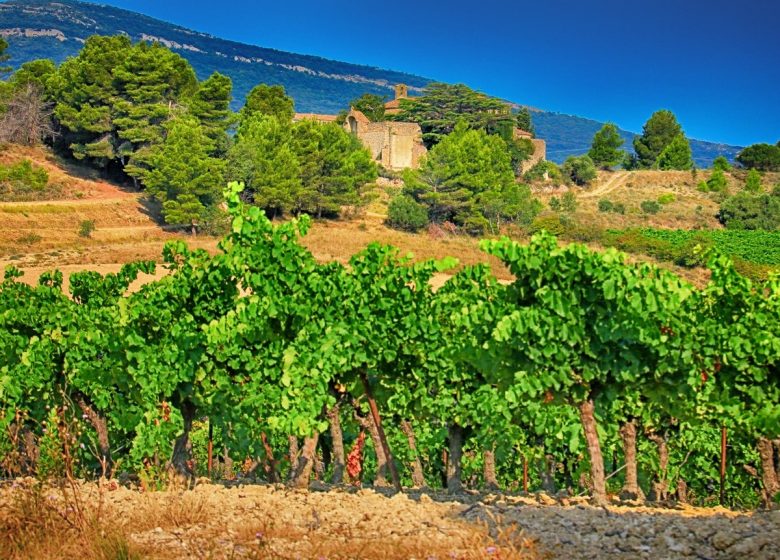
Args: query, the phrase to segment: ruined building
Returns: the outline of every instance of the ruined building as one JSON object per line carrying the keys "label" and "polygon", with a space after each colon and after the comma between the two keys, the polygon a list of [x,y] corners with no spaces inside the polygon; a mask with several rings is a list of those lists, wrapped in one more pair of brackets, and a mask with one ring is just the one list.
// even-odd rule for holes
{"label": "ruined building", "polygon": [[[361,111],[351,108],[343,125],[344,129],[357,137],[370,151],[374,159],[385,168],[390,170],[415,169],[419,167],[421,157],[428,153],[422,141],[422,130],[417,123],[391,121],[371,122]],[[528,138],[533,144],[536,152],[523,164],[523,172],[529,169],[536,163],[545,159],[547,146],[543,140],[533,138],[529,132],[516,128],[513,133],[515,138]],[[408,98],[408,86],[399,83],[395,88],[395,98],[385,104],[385,115],[395,115],[399,113],[401,100]],[[305,114],[299,113],[295,115],[295,120],[311,119],[319,122],[328,123],[337,121],[337,116],[333,115]]]}

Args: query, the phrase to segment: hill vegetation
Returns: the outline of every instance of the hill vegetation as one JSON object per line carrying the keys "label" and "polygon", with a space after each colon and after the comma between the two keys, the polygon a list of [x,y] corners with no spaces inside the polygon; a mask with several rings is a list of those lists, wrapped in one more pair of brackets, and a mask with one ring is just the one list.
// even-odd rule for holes
{"label": "hill vegetation", "polygon": [[[215,72],[231,77],[234,87],[232,108],[239,109],[251,89],[260,83],[283,86],[301,112],[329,113],[334,114],[343,109],[351,99],[355,99],[368,92],[383,97],[391,96],[393,84],[402,83],[409,85],[413,95],[429,83],[430,79],[394,71],[339,62],[311,56],[278,51],[224,40],[121,9],[69,0],[56,2],[45,0],[10,0],[0,4],[0,33],[4,33],[12,46],[10,64],[17,69],[22,63],[38,59],[53,59],[57,64],[78,53],[88,37],[95,34],[106,35],[126,34],[134,41],[158,41],[186,58],[202,81]],[[532,109],[536,134],[547,141],[549,159],[561,163],[570,155],[585,154],[588,150],[593,135],[603,123],[575,116]],[[709,167],[716,156],[723,155],[733,160],[740,148],[692,139],[691,144],[694,160],[698,167]],[[627,146],[631,146],[634,133],[620,130]]]}

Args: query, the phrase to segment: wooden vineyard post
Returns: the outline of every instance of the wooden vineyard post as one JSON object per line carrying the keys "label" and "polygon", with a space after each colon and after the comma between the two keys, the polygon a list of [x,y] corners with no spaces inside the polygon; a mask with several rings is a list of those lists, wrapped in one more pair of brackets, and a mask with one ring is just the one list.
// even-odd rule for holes
{"label": "wooden vineyard post", "polygon": [[523,492],[527,494],[528,492],[528,462],[527,457],[524,453],[523,458]]}
{"label": "wooden vineyard post", "polygon": [[208,421],[209,425],[208,435],[207,458],[207,465],[208,475],[210,479],[212,475],[213,461],[213,426],[211,421],[209,417]]}
{"label": "wooden vineyard post", "polygon": [[400,478],[393,459],[381,421],[377,405],[370,388],[368,378],[366,372],[362,371],[360,375],[371,413],[378,432],[380,441],[387,461],[393,483],[396,491],[401,492],[402,488],[400,482]]}
{"label": "wooden vineyard post", "polygon": [[720,504],[725,505],[725,481],[726,473],[727,451],[727,434],[726,427],[723,425],[721,433],[721,453],[720,476]]}

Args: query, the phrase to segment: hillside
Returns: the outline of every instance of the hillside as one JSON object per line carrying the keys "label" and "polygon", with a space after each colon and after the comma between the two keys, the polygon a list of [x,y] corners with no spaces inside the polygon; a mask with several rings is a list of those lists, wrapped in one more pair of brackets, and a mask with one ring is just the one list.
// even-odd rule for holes
{"label": "hillside", "polygon": [[[226,40],[125,10],[71,0],[56,2],[44,0],[11,0],[0,4],[0,35],[6,36],[10,44],[11,65],[17,67],[24,62],[40,58],[50,58],[59,62],[78,52],[84,40],[91,35],[127,33],[133,40],[159,41],[188,59],[200,77],[204,78],[216,70],[231,77],[234,83],[234,108],[240,106],[249,90],[258,83],[282,84],[295,100],[297,109],[302,112],[335,113],[344,108],[349,101],[367,92],[390,96],[395,83],[407,83],[414,94],[432,80],[401,72],[330,60],[314,56],[285,52]],[[593,135],[604,123],[571,115],[535,110],[534,120],[538,136],[548,141],[548,158],[560,163],[569,155],[587,152]],[[698,167],[707,167],[716,156],[722,154],[733,160],[740,147],[693,140],[692,145],[694,158]],[[622,131],[629,147],[633,132]]]}
{"label": "hillside", "polygon": [[[42,272],[57,268],[67,274],[86,268],[104,273],[118,271],[122,264],[136,260],[160,260],[163,246],[168,240],[183,239],[193,247],[216,251],[218,239],[207,235],[193,237],[162,226],[158,207],[141,193],[104,180],[97,171],[60,159],[47,149],[0,145],[0,165],[10,165],[26,160],[48,172],[50,193],[33,201],[0,201],[0,271],[10,264],[25,270],[25,280],[35,281]],[[563,232],[562,239],[585,242],[594,249],[614,246],[631,253],[630,260],[654,262],[696,283],[706,280],[706,269],[677,266],[653,245],[637,244],[635,239],[611,238],[607,231],[627,232],[635,228],[655,228],[659,231],[676,230],[723,230],[715,218],[718,207],[713,195],[699,192],[690,173],[671,171],[621,171],[610,173],[601,172],[597,181],[587,189],[574,188],[578,209],[568,215],[575,229]],[[479,249],[477,239],[466,236],[445,234],[440,229],[412,234],[391,229],[384,224],[389,193],[399,186],[381,178],[368,206],[342,220],[317,220],[303,242],[319,261],[346,261],[373,241],[394,245],[404,254],[411,253],[417,259],[456,257],[463,265],[489,261],[500,280],[511,279],[510,273]],[[551,198],[561,196],[568,189],[537,186],[534,193],[545,204],[540,220],[558,216],[548,208]],[[652,200],[671,192],[676,199],[654,215],[643,213],[639,206],[642,200]],[[599,212],[598,204],[603,198],[625,206],[625,214]],[[729,177],[730,191],[737,192],[744,183],[743,172]],[[92,220],[96,229],[88,236],[80,235],[81,223]],[[774,255],[765,271],[780,264],[775,251],[766,251]],[[780,181],[780,173],[766,176],[766,185]],[[528,231],[512,231],[512,235],[522,240],[528,237]],[[707,178],[706,172],[700,172],[699,179]]]}

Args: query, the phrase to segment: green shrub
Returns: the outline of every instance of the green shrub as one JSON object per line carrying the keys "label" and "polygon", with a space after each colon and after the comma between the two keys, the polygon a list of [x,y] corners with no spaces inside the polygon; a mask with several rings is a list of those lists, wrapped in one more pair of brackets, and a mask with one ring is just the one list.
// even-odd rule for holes
{"label": "green shrub", "polygon": [[659,204],[664,205],[669,204],[675,201],[676,200],[676,196],[672,193],[667,193],[660,195],[657,200]]}
{"label": "green shrub", "polygon": [[415,232],[425,227],[428,223],[428,214],[426,208],[407,195],[399,195],[392,199],[388,208],[388,212],[387,225],[393,228],[405,231]]}
{"label": "green shrub", "polygon": [[562,172],[565,177],[578,185],[583,186],[592,182],[597,176],[597,171],[593,162],[589,156],[571,156],[567,158],[562,167]]}
{"label": "green shrub", "polygon": [[728,160],[722,154],[713,160],[713,164],[712,166],[713,170],[718,169],[725,172],[731,171],[732,167]]}
{"label": "green shrub", "polygon": [[42,237],[34,232],[30,232],[17,239],[18,243],[26,245],[32,245],[37,243],[41,241]]}
{"label": "green shrub", "polygon": [[80,223],[79,230],[79,236],[86,238],[90,238],[95,229],[95,224],[94,220],[85,220]]}
{"label": "green shrub", "polygon": [[483,215],[472,215],[465,219],[462,226],[464,231],[468,234],[474,236],[481,236],[487,231],[490,226],[489,221]]}
{"label": "green shrub", "polygon": [[576,211],[578,205],[577,201],[576,196],[572,191],[568,191],[562,195],[561,200],[561,209],[565,212],[572,213]]}
{"label": "green shrub", "polygon": [[561,200],[554,196],[550,199],[549,204],[549,206],[551,210],[556,211],[556,212],[561,210]]}
{"label": "green shrub", "polygon": [[225,236],[230,231],[231,223],[231,217],[227,211],[217,205],[208,205],[204,211],[202,217],[200,225],[199,223],[200,230],[203,234],[219,237]]}
{"label": "green shrub", "polygon": [[710,177],[707,181],[707,187],[709,192],[725,192],[727,188],[727,181],[724,172],[720,169],[715,169],[712,173]]}
{"label": "green shrub", "polygon": [[542,160],[529,169],[524,175],[524,179],[529,182],[540,181],[546,178],[556,184],[562,182],[562,176],[560,168],[553,162]]}
{"label": "green shrub", "polygon": [[697,191],[705,193],[709,192],[709,187],[706,181],[700,181],[697,185]]}
{"label": "green shrub", "polygon": [[601,212],[612,212],[614,209],[614,204],[610,200],[606,199],[600,199],[598,202],[598,210]]}
{"label": "green shrub", "polygon": [[758,193],[762,191],[761,178],[761,174],[755,169],[750,169],[746,177],[745,190],[752,193]]}
{"label": "green shrub", "polygon": [[616,202],[613,206],[613,212],[620,214],[625,214],[625,206],[624,204],[620,202]]}
{"label": "green shrub", "polygon": [[744,192],[727,198],[722,202],[717,216],[720,222],[728,229],[765,230],[770,231],[780,229],[780,193],[776,189],[772,194],[752,195]]}
{"label": "green shrub", "polygon": [[34,200],[40,198],[47,193],[47,188],[49,181],[49,175],[45,169],[35,165],[30,161],[26,159],[15,164],[9,165],[0,165],[0,200],[14,201],[23,200]]}
{"label": "green shrub", "polygon": [[548,215],[540,216],[535,219],[529,228],[532,233],[538,233],[542,231],[546,231],[551,234],[559,236],[565,233],[566,229],[565,225],[561,222],[561,217],[557,214]]}
{"label": "green shrub", "polygon": [[643,212],[647,214],[655,214],[659,212],[662,206],[657,202],[652,200],[645,200],[640,203],[640,207]]}

